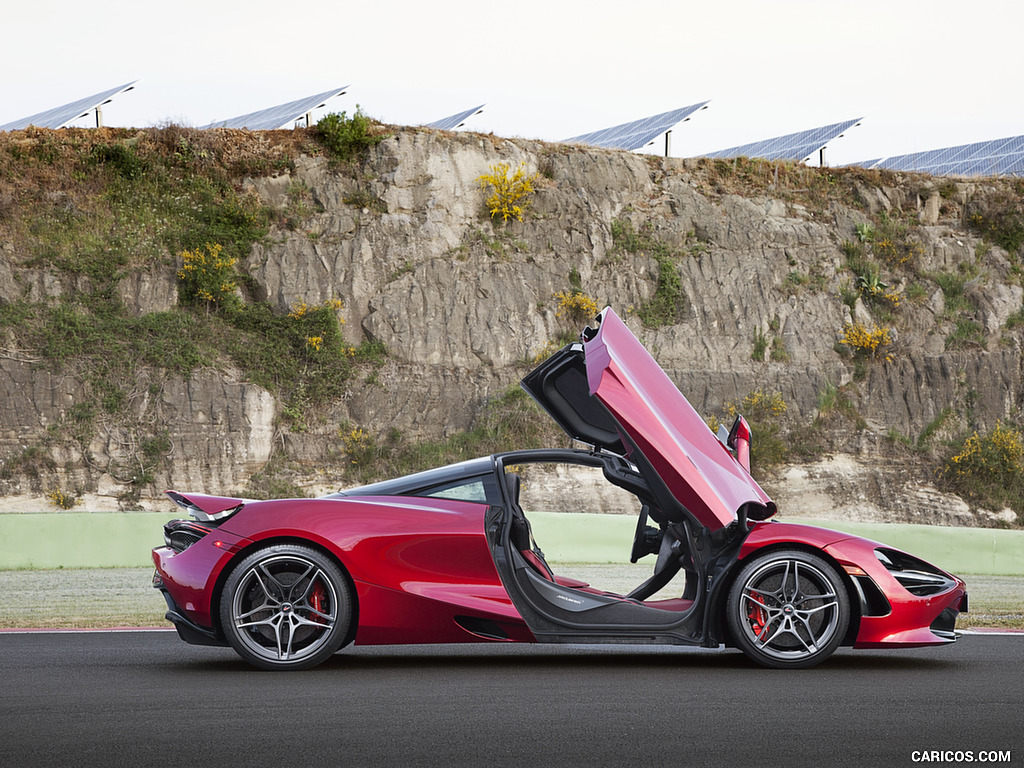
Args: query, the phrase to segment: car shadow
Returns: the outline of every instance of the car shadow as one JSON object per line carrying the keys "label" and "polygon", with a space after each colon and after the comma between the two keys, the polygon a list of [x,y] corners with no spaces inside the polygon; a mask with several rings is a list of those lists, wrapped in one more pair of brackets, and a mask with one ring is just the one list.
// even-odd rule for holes
{"label": "car shadow", "polygon": [[[363,672],[377,674],[384,672],[475,671],[490,670],[497,674],[510,670],[553,672],[585,669],[637,671],[654,670],[792,674],[790,670],[765,669],[746,658],[739,650],[728,648],[710,649],[664,646],[597,646],[481,645],[453,645],[350,647],[339,652],[309,672],[350,674]],[[840,673],[887,672],[896,674],[919,671],[944,672],[960,667],[963,661],[947,657],[909,654],[905,651],[854,651],[843,649],[812,669]],[[209,674],[260,673],[234,654],[200,658],[198,652],[185,663],[162,665],[181,673]]]}
{"label": "car shadow", "polygon": [[[791,671],[764,669],[748,659],[737,649],[708,649],[622,646],[617,648],[568,646],[538,648],[534,645],[525,651],[522,647],[495,652],[488,646],[451,651],[451,647],[433,646],[429,648],[418,647],[415,651],[392,649],[382,653],[377,649],[347,649],[334,655],[317,668],[323,670],[354,671],[454,669],[577,669],[584,667],[607,670],[611,669],[730,670],[784,674]],[[858,672],[881,671],[947,670],[959,666],[959,662],[951,659],[841,651],[819,665],[815,669]]]}

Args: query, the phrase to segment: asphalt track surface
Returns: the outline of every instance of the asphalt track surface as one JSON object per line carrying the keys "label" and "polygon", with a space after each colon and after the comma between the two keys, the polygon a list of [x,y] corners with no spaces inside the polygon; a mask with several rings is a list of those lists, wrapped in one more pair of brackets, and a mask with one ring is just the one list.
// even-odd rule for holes
{"label": "asphalt track surface", "polygon": [[[230,650],[187,646],[173,632],[0,634],[0,766],[590,766],[916,766],[914,751],[1010,751],[1010,765],[1024,763],[1024,637],[966,635],[952,647],[895,651],[842,651],[814,670],[781,673],[752,667],[738,652],[668,648],[478,645],[348,649],[309,672],[269,673],[250,670]],[[930,765],[969,764],[938,761]]]}

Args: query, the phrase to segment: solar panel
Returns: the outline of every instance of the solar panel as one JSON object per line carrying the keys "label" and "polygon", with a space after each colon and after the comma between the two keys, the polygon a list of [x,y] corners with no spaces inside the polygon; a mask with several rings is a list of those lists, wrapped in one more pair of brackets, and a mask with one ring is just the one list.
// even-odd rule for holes
{"label": "solar panel", "polygon": [[651,143],[660,135],[666,133],[680,123],[690,119],[691,115],[704,108],[709,102],[705,101],[696,104],[605,129],[562,140],[562,143],[571,143],[586,144],[591,146],[632,151],[643,147]]}
{"label": "solar panel", "polygon": [[858,118],[846,121],[721,150],[707,154],[706,157],[716,159],[731,159],[739,157],[761,158],[768,160],[791,160],[797,162],[804,162],[816,153],[825,148],[829,142],[841,136],[843,132],[859,124],[862,118]]}
{"label": "solar panel", "polygon": [[137,80],[40,113],[1,125],[0,130],[5,131],[21,130],[32,126],[43,128],[59,129],[65,127],[75,120],[88,115],[90,111],[97,110],[116,96],[133,88]]}
{"label": "solar panel", "polygon": [[257,130],[273,130],[292,127],[299,118],[323,106],[330,100],[345,93],[348,86],[343,87],[273,107],[242,115],[225,120],[215,121],[201,128],[227,128]]}
{"label": "solar panel", "polygon": [[467,119],[483,111],[484,103],[474,108],[449,116],[428,124],[424,127],[440,130],[454,130],[462,126]]}
{"label": "solar panel", "polygon": [[868,168],[928,173],[935,175],[968,176],[1024,175],[1024,136],[1017,136],[882,158],[855,164]]}

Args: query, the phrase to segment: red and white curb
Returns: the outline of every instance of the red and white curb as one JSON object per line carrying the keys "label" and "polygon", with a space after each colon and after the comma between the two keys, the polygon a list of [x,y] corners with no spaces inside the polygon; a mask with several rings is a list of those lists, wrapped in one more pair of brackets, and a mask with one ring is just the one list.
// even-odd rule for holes
{"label": "red and white curb", "polygon": [[172,627],[126,627],[86,628],[0,628],[0,634],[84,634],[117,632],[132,633],[171,632],[177,631]]}
{"label": "red and white curb", "polygon": [[958,635],[988,635],[1003,636],[1024,635],[1024,629],[998,628],[976,628],[972,629],[955,630]]}

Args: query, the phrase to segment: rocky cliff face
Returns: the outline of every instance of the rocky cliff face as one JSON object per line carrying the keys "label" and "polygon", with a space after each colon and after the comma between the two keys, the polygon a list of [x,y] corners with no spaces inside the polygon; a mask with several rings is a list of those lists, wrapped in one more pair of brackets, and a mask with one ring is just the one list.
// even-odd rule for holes
{"label": "rocky cliff face", "polygon": [[[256,296],[279,310],[341,298],[347,340],[381,342],[387,361],[368,383],[359,382],[302,433],[284,427],[275,397],[227,369],[206,369],[188,379],[162,378],[160,388],[136,387],[138,418],[165,426],[167,438],[139,504],[149,505],[163,485],[222,492],[238,491],[275,456],[288,463],[296,480],[314,494],[344,483],[338,425],[351,423],[379,436],[398,429],[407,439],[436,439],[470,427],[482,406],[517,382],[544,347],[573,329],[555,294],[573,289],[619,310],[699,412],[710,416],[753,392],[779,393],[787,406],[781,420],[792,441],[806,446],[765,480],[784,514],[972,524],[1014,517],[997,509],[983,513],[936,487],[925,452],[909,449],[925,432],[953,433],[1019,416],[1022,395],[1020,335],[1005,326],[1021,309],[1023,292],[1010,255],[964,226],[975,204],[1005,190],[991,185],[785,167],[767,164],[684,161],[475,135],[405,129],[382,141],[357,168],[336,169],[323,157],[302,156],[290,172],[246,182],[269,206],[301,212],[292,228],[278,228],[254,247],[243,265]],[[25,351],[11,350],[0,362],[0,449],[8,459],[2,506],[40,506],[38,471],[62,473],[82,486],[89,507],[115,505],[132,434],[110,423],[91,436],[87,457],[44,444],[47,426],[72,418],[80,376],[58,377]],[[849,265],[865,224],[911,222],[901,236],[913,260],[893,263],[882,284],[900,300],[870,301]],[[502,161],[538,174],[532,206],[524,220],[503,226],[488,220],[477,178]],[[128,272],[117,289],[136,314],[164,310],[176,303],[174,265]],[[63,291],[59,277],[27,266],[8,250],[0,253],[0,301],[53,296]],[[846,324],[891,328],[891,343],[881,356],[858,356],[839,343]],[[665,323],[640,320],[670,270],[678,275],[674,315]],[[837,390],[848,404],[845,416],[830,412],[822,397]],[[941,279],[950,275],[958,287],[955,308]],[[38,443],[41,454],[12,462]],[[622,233],[643,234],[631,248]]]}

